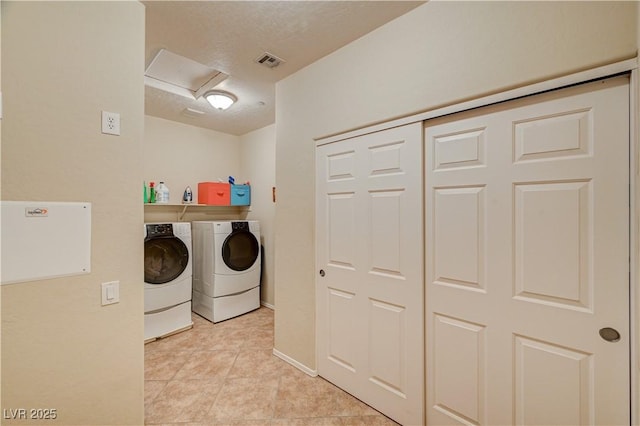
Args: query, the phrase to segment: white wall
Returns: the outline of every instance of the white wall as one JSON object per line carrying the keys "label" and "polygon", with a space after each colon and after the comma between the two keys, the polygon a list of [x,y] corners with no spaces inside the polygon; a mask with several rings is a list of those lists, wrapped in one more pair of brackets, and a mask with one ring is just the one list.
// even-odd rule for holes
{"label": "white wall", "polygon": [[637,51],[637,2],[429,2],[278,83],[276,87],[276,180],[278,191],[276,230],[275,301],[277,306],[275,344],[277,350],[310,368],[315,369],[315,338],[314,159],[315,151],[314,138],[470,99],[635,56]]}
{"label": "white wall", "polygon": [[[2,1],[2,95],[3,99],[1,179],[3,200],[84,201],[92,203],[91,274],[2,286],[2,409],[48,408],[57,410],[57,420],[3,420],[3,424],[55,424],[74,425],[121,424],[141,425],[144,420],[143,286],[141,233],[143,218],[141,199],[142,163],[141,152],[144,124],[144,6],[138,2],[20,2]],[[101,135],[101,110],[121,113],[122,136]],[[120,303],[101,307],[101,282],[120,280]]]}
{"label": "white wall", "polygon": [[261,297],[261,301],[271,306],[275,304],[274,288],[275,284],[274,270],[275,236],[274,232],[275,224],[275,204],[272,200],[272,189],[275,185],[275,125],[271,125],[242,136],[241,141],[242,175],[251,182],[252,198],[252,205],[247,217],[248,219],[260,221],[262,245],[264,249],[264,258]]}

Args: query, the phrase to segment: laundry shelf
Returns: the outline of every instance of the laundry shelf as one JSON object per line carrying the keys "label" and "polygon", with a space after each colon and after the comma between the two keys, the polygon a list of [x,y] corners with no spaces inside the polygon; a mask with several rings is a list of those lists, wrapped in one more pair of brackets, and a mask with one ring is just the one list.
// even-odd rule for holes
{"label": "laundry shelf", "polygon": [[217,205],[199,204],[193,203],[189,204],[153,203],[144,203],[144,209],[173,211],[179,212],[178,217],[179,222],[183,218],[187,210],[192,208],[198,210],[203,209],[225,211],[237,211],[248,210],[251,206],[243,205],[245,206],[231,205]]}

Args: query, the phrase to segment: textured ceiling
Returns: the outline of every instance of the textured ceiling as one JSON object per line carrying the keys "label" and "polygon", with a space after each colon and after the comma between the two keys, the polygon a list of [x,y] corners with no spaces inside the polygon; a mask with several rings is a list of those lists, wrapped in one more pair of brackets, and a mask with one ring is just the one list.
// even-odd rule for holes
{"label": "textured ceiling", "polygon": [[[146,8],[146,66],[150,63],[159,50],[163,48],[230,75],[215,88],[234,93],[239,101],[226,111],[215,110],[202,98],[195,100],[150,87],[145,88],[145,114],[236,135],[241,135],[273,123],[275,119],[275,83],[391,20],[424,3],[424,1],[143,1]],[[276,68],[270,69],[254,61],[266,51],[286,60]],[[187,107],[206,113],[200,116],[194,117],[183,114]]]}

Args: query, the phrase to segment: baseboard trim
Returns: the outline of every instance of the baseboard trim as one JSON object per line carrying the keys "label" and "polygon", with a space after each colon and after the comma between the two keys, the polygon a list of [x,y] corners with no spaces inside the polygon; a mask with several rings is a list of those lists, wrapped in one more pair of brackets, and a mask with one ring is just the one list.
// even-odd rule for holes
{"label": "baseboard trim", "polygon": [[273,355],[279,358],[300,370],[306,374],[312,377],[317,377],[318,375],[317,371],[312,369],[297,361],[283,353],[274,348],[273,351]]}
{"label": "baseboard trim", "polygon": [[274,310],[275,310],[275,306],[266,302],[262,301],[261,300],[261,305],[269,309]]}

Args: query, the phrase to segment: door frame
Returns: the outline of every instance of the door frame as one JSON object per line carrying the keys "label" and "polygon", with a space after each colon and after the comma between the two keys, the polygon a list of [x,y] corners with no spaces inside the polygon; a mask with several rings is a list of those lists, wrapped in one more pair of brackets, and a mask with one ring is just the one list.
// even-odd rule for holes
{"label": "door frame", "polygon": [[630,109],[629,133],[630,141],[629,151],[630,161],[630,188],[629,192],[630,198],[630,246],[629,250],[630,258],[630,343],[631,350],[630,357],[631,389],[631,424],[638,424],[640,420],[640,292],[640,234],[640,183],[640,121],[638,117],[640,110],[640,90],[637,57],[635,68],[630,70]]}
{"label": "door frame", "polygon": [[630,234],[629,246],[630,263],[629,282],[630,312],[630,366],[631,424],[640,424],[640,117],[640,89],[639,60],[637,56],[630,59],[559,77],[457,104],[435,109],[385,122],[343,132],[320,136],[314,139],[316,147],[326,144],[420,121],[421,122],[446,115],[490,105],[590,81],[626,73],[630,74],[629,91],[630,89],[629,146],[630,162],[629,166],[630,178],[629,186],[630,210],[629,226]]}

